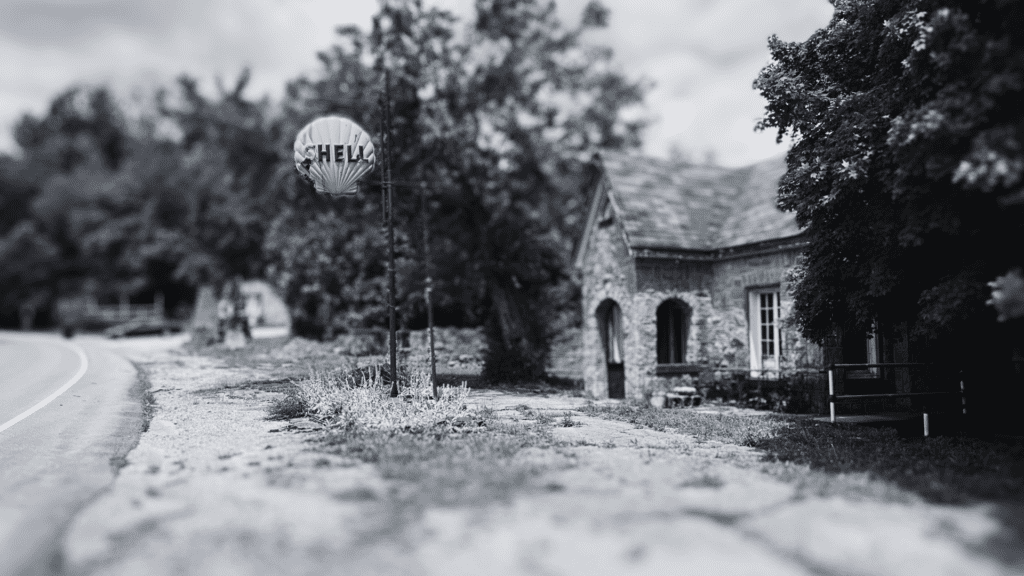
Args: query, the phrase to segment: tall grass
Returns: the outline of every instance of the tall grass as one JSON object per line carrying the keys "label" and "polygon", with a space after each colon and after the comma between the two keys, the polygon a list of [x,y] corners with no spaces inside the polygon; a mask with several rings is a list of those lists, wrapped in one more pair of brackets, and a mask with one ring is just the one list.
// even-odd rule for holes
{"label": "tall grass", "polygon": [[414,364],[398,398],[389,398],[390,385],[386,374],[376,367],[346,371],[315,371],[295,383],[291,392],[272,406],[270,412],[272,418],[308,417],[323,423],[324,429],[317,439],[320,450],[376,465],[383,477],[407,488],[388,501],[394,506],[420,508],[426,505],[467,505],[507,499],[524,487],[546,467],[542,464],[518,456],[523,449],[551,445],[551,417],[525,425],[498,418],[493,410],[471,407],[467,404],[468,390],[466,386],[439,386],[439,399],[433,399],[429,371]]}
{"label": "tall grass", "polygon": [[443,386],[438,388],[439,397],[435,400],[428,372],[420,370],[413,371],[396,398],[390,398],[390,387],[383,371],[376,366],[368,369],[342,372],[314,371],[306,378],[296,382],[293,391],[271,408],[271,416],[301,415],[313,418],[331,428],[338,428],[346,430],[419,431],[454,422],[457,418],[470,414],[466,401],[469,390],[464,386]]}

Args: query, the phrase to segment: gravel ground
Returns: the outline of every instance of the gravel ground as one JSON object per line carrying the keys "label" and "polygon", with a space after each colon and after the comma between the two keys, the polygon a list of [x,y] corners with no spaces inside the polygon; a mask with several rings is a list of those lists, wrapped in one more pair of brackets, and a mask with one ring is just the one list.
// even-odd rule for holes
{"label": "gravel ground", "polygon": [[[799,467],[765,463],[754,449],[651,430],[580,414],[585,399],[565,396],[517,395],[494,391],[473,392],[471,402],[494,409],[501,418],[525,420],[543,411],[555,418],[553,447],[527,449],[521,457],[535,460],[544,471],[510,500],[479,506],[408,510],[391,505],[396,488],[371,466],[316,451],[317,424],[307,420],[269,421],[265,409],[282,392],[265,371],[179,351],[167,340],[153,339],[117,344],[147,374],[156,406],[152,422],[110,490],[78,515],[66,535],[64,560],[67,574],[219,574],[847,574],[1022,574],[1021,567],[1004,564],[988,551],[1004,529],[987,506],[956,507],[927,504],[912,495],[859,476],[827,477]],[[823,482],[849,486],[848,497],[823,496],[837,491],[820,489]],[[574,426],[556,424],[567,414]]]}

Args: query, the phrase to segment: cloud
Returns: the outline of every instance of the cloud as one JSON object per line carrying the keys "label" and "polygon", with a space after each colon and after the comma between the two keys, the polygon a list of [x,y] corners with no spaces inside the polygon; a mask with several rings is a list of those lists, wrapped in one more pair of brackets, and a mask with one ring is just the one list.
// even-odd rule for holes
{"label": "cloud", "polygon": [[[655,121],[646,132],[645,153],[665,157],[674,144],[698,158],[710,149],[720,163],[733,166],[744,165],[784,153],[785,145],[776,145],[774,133],[755,133],[752,128],[763,114],[765,102],[752,87],[753,80],[770,59],[766,41],[773,33],[787,41],[800,41],[827,24],[834,10],[828,0],[665,0],[661,1],[601,0],[611,10],[609,28],[588,33],[587,41],[612,46],[620,69],[632,78],[652,81],[654,86],[647,96],[647,112]],[[566,25],[575,26],[588,0],[559,0],[559,14]],[[471,6],[471,0],[446,0],[445,6],[465,14]]]}
{"label": "cloud", "polygon": [[[367,28],[378,4],[367,0],[0,0],[0,59],[4,62],[0,87],[0,152],[15,149],[10,131],[23,112],[42,113],[54,95],[76,83],[109,83],[126,96],[138,85],[145,91],[187,72],[211,87],[217,75],[230,82],[245,65],[253,68],[252,95],[280,96],[286,81],[318,67],[315,54],[331,45],[337,25],[354,24]],[[768,58],[766,39],[772,32],[787,40],[800,40],[827,23],[833,9],[826,0],[666,0],[659,2],[603,0],[611,11],[610,28],[588,34],[588,41],[612,45],[619,67],[632,77],[649,79],[656,83],[648,98],[648,113],[660,119],[648,132],[646,151],[664,156],[673,141],[696,153],[713,147],[724,164],[743,164],[781,153],[772,135],[752,133],[752,125],[765,106],[750,84]],[[588,0],[560,0],[559,12],[566,25],[575,26]],[[472,13],[473,0],[426,0],[464,17]]]}
{"label": "cloud", "polygon": [[25,113],[41,114],[55,95],[72,85],[108,83],[124,96],[140,85],[144,89],[171,82],[184,72],[212,87],[212,77],[234,78],[246,65],[253,69],[252,95],[281,95],[285,81],[317,67],[316,52],[331,45],[337,25],[356,24],[368,27],[376,3],[327,0],[77,0],[43,1],[0,0],[0,58],[4,62],[0,92],[0,151],[15,150],[11,134],[14,123]]}

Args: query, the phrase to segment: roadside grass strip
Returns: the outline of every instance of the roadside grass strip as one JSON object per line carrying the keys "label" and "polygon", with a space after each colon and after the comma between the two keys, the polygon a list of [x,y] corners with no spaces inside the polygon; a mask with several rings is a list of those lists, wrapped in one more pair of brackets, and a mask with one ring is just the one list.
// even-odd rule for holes
{"label": "roadside grass strip", "polygon": [[807,465],[813,470],[830,474],[867,473],[874,479],[891,483],[935,503],[967,503],[980,500],[1024,501],[1024,446],[1019,439],[1005,441],[966,437],[903,438],[893,428],[824,423],[776,414],[719,414],[680,410],[660,410],[637,404],[624,404],[615,406],[589,405],[580,411],[589,415],[628,422],[641,427],[690,435],[701,441],[716,441],[761,449],[765,461]]}

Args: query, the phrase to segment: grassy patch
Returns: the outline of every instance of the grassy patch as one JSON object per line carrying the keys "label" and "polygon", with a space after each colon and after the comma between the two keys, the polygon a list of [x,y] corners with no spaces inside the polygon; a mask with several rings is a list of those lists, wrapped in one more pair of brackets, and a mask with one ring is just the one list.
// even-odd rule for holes
{"label": "grassy patch", "polygon": [[465,387],[438,387],[438,398],[434,398],[429,376],[426,371],[414,371],[402,385],[400,395],[394,399],[389,396],[390,386],[381,369],[371,368],[349,371],[315,372],[295,383],[294,402],[300,406],[304,413],[336,429],[352,432],[368,430],[417,432],[442,427],[452,427],[458,419],[471,415],[465,401],[469,390]]}
{"label": "grassy patch", "polygon": [[133,363],[136,369],[138,375],[136,384],[133,388],[133,394],[138,393],[142,407],[142,433],[147,432],[156,411],[156,400],[152,391],[152,387],[147,371],[137,363]]}
{"label": "grassy patch", "polygon": [[297,380],[306,376],[312,371],[326,372],[336,370],[349,370],[355,368],[356,358],[333,353],[331,343],[317,343],[295,338],[281,337],[281,338],[254,339],[241,349],[229,349],[221,344],[206,346],[185,345],[185,349],[197,354],[218,359],[230,368],[257,369],[266,373],[267,378],[274,380]]}
{"label": "grassy patch", "polygon": [[772,415],[710,413],[679,409],[669,410],[653,408],[645,404],[620,404],[612,406],[598,406],[591,404],[580,409],[583,413],[592,416],[628,422],[637,426],[662,431],[672,431],[693,436],[700,441],[715,441],[744,445],[751,445],[763,439],[771,437],[790,425],[788,420]]}
{"label": "grassy patch", "polygon": [[306,416],[307,412],[307,408],[294,390],[292,390],[282,397],[274,401],[268,409],[268,417],[272,420],[287,420]]}
{"label": "grassy patch", "polygon": [[549,428],[536,424],[526,426],[493,419],[472,420],[467,426],[442,427],[416,432],[368,430],[329,433],[322,440],[321,449],[376,465],[385,478],[397,481],[406,487],[400,497],[404,504],[417,506],[436,505],[471,505],[507,499],[545,468],[544,464],[522,457],[522,451],[527,448],[551,446]]}
{"label": "grassy patch", "polygon": [[587,406],[583,412],[596,416],[625,421],[647,428],[688,434],[701,441],[717,441],[763,449],[767,461],[808,465],[812,470],[831,474],[844,473],[866,473],[871,477],[916,493],[929,501],[943,503],[963,503],[978,499],[1024,501],[1024,447],[1019,441],[1005,442],[965,437],[904,438],[894,428],[821,423],[813,420],[776,415],[704,413],[687,410],[662,410],[627,404],[607,407]]}
{"label": "grassy patch", "polygon": [[1024,501],[1024,447],[1018,442],[1003,442],[964,437],[901,438],[894,429],[847,425],[834,425],[808,420],[796,420],[772,435],[757,439],[747,444],[763,450],[769,460],[809,465],[813,469],[834,473],[868,472],[874,478],[890,482],[917,493],[930,501],[945,503],[964,503],[975,499]]}
{"label": "grassy patch", "polygon": [[378,372],[362,370],[351,372],[316,372],[295,383],[294,390],[270,407],[270,418],[311,417],[323,423],[328,430],[318,440],[320,450],[376,465],[385,478],[395,481],[401,489],[396,501],[403,506],[466,505],[507,498],[543,469],[544,465],[524,457],[523,449],[551,446],[552,417],[521,407],[520,412],[533,418],[533,422],[522,424],[499,418],[493,409],[470,409],[466,404],[467,388],[443,387],[439,399],[433,399],[426,371],[413,371],[399,398],[389,399],[387,387]]}

